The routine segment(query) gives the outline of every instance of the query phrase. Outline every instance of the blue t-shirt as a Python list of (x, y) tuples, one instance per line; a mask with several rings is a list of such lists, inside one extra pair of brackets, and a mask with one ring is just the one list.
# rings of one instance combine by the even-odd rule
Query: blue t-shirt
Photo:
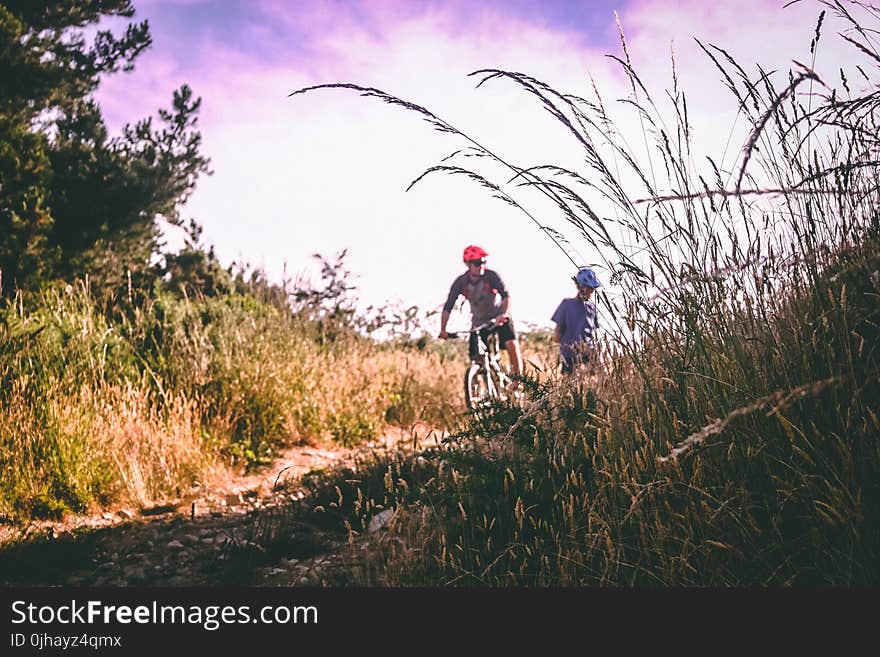
[(567, 359), (574, 355), (574, 350), (577, 343), (584, 342), (591, 346), (594, 346), (596, 331), (598, 326), (596, 306), (592, 300), (584, 302), (577, 298), (566, 298), (560, 304), (551, 318), (553, 322), (557, 324), (560, 330), (560, 351), (563, 358)]

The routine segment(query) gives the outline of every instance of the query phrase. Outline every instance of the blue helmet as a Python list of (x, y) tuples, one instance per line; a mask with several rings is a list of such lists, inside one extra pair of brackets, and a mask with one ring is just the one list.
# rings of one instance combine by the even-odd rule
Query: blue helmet
[(578, 286), (596, 288), (602, 287), (595, 274), (591, 268), (583, 268), (572, 278)]

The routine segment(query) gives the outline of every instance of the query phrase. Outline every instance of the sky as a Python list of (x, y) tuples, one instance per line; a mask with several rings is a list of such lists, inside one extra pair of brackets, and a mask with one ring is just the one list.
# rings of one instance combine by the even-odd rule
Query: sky
[[(173, 90), (186, 82), (203, 101), (198, 125), (214, 175), (202, 178), (181, 214), (204, 225), (203, 241), (214, 246), (223, 266), (235, 261), (264, 269), (272, 280), (316, 275), (314, 253), (333, 259), (343, 248), (363, 305), (389, 303), (435, 311), (443, 302), (453, 278), (464, 271), (460, 253), (468, 243), (482, 246), (511, 293), (511, 313), (518, 325), (546, 327), (561, 298), (572, 295), (575, 265), (594, 265), (608, 295), (616, 294), (600, 254), (568, 230), (558, 212), (541, 199), (506, 184), (510, 173), (498, 167), (486, 170), (503, 189), (517, 194), (535, 219), (564, 233), (569, 243), (561, 248), (530, 217), (490, 196), (489, 192), (463, 177), (432, 173), (407, 191), (410, 182), (468, 142), (459, 137), (434, 130), (416, 114), (348, 90), (326, 88), (290, 97), (291, 92), (314, 85), (344, 82), (377, 88), (428, 109), (516, 166), (557, 163), (583, 172), (582, 156), (573, 140), (534, 99), (509, 81), (492, 80), (478, 88), (471, 72), (489, 67), (526, 73), (562, 91), (586, 97), (598, 91), (621, 133), (629, 135), (636, 151), (643, 138), (637, 115), (625, 101), (632, 94), (619, 64), (607, 55), (623, 57), (617, 17), (634, 67), (660, 102), (672, 86), (672, 58), (679, 87), (685, 90), (697, 143), (729, 172), (734, 170), (749, 132), (718, 72), (693, 39), (723, 47), (751, 74), (759, 62), (784, 87), (794, 59), (812, 65), (820, 76), (837, 79), (840, 65), (859, 59), (851, 46), (827, 38), (812, 58), (810, 44), (822, 6), (817, 2), (785, 3), (765, 0), (593, 0), (406, 1), (402, 0), (135, 0), (136, 20), (149, 20), (154, 45), (139, 57), (134, 72), (114, 74), (103, 81), (96, 95), (112, 131), (169, 106)], [(449, 329), (465, 327), (468, 314), (456, 311)], [(180, 242), (172, 229), (168, 243)]]

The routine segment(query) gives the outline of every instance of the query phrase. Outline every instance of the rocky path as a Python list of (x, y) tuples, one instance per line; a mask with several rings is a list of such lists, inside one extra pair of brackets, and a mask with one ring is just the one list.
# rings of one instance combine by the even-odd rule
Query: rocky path
[[(303, 475), (318, 469), (342, 466), (364, 451), (415, 449), (439, 438), (425, 430), (389, 429), (382, 437), (357, 449), (305, 447), (290, 448), (270, 465), (254, 473), (236, 477), (210, 490), (194, 490), (190, 495), (161, 506), (139, 510), (119, 508), (92, 515), (66, 518), (60, 522), (39, 521), (24, 528), (0, 527), (0, 547), (7, 546), (0, 558), (0, 584), (48, 586), (206, 586), (245, 582), (265, 586), (332, 585), (335, 568), (341, 568), (348, 546), (317, 530), (307, 527), (299, 528), (298, 548), (288, 555), (262, 559), (253, 567), (235, 556), (260, 547), (249, 543), (254, 535), (256, 522), (304, 497), (300, 482)], [(245, 564), (248, 572), (236, 572)]]

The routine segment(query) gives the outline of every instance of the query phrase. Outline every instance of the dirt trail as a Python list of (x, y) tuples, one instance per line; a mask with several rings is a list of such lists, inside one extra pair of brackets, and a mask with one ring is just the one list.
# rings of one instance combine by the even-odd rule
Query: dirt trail
[[(24, 534), (30, 539), (8, 548), (0, 565), (0, 584), (50, 586), (207, 586), (227, 583), (230, 547), (246, 545), (256, 518), (304, 496), (298, 485), (303, 475), (318, 469), (337, 467), (352, 461), (358, 453), (410, 449), (434, 443), (440, 436), (421, 426), (408, 430), (388, 428), (382, 437), (356, 448), (302, 446), (289, 448), (270, 464), (253, 473), (237, 476), (209, 489), (197, 489), (181, 499), (163, 505), (141, 510), (121, 507), (95, 514), (65, 517), (62, 521), (35, 521), (25, 528), (0, 527), (0, 549)], [(309, 536), (303, 558), (283, 558), (248, 575), (251, 583), (266, 585), (326, 585), (325, 573), (337, 563), (343, 546), (315, 533)]]

